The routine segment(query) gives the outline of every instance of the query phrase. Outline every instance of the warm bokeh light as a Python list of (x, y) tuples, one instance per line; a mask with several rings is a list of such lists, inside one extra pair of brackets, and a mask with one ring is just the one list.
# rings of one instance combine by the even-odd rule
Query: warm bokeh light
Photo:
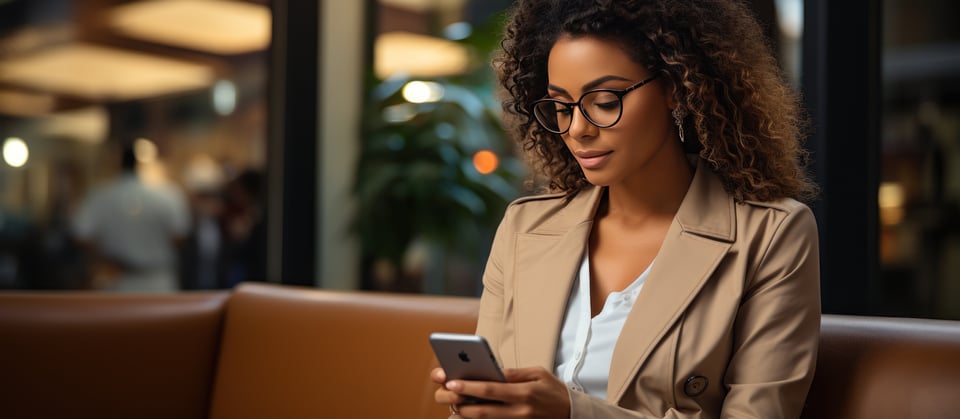
[(478, 172), (485, 175), (493, 172), (498, 168), (499, 160), (496, 154), (489, 150), (480, 150), (473, 155), (473, 162), (474, 166)]
[(436, 102), (443, 98), (444, 92), (443, 86), (435, 82), (415, 81), (411, 81), (406, 83), (402, 90), (402, 95), (407, 102), (416, 103), (425, 103)]
[(185, 48), (225, 55), (242, 54), (266, 49), (270, 45), (271, 13), (268, 6), (244, 1), (212, 0), (154, 0), (148, 1), (126, 2), (122, 5), (114, 7), (108, 15), (109, 25), (115, 30), (133, 38)]
[(374, 47), (374, 60), (375, 72), (378, 77), (385, 79), (398, 74), (403, 74), (413, 77), (431, 78), (462, 74), (469, 68), (470, 60), (468, 52), (464, 46), (456, 42), (441, 38), (405, 32), (388, 32), (377, 36)]
[(70, 42), (0, 60), (0, 82), (30, 90), (62, 94), (95, 101), (126, 101), (195, 90), (210, 86), (214, 79), (214, 70), (210, 65), (169, 58), (158, 55), (82, 42)]
[(25, 165), (29, 157), (29, 150), (27, 145), (21, 138), (11, 137), (4, 141), (2, 153), (4, 161), (10, 166), (15, 167), (21, 167)]
[(54, 112), (43, 117), (43, 123), (38, 126), (37, 136), (42, 136), (68, 139), (92, 145), (102, 144), (106, 140), (109, 130), (110, 117), (106, 107), (95, 105)]
[(142, 164), (149, 164), (153, 163), (157, 160), (158, 150), (156, 145), (150, 140), (143, 138), (138, 138), (134, 144), (134, 151), (137, 161)]
[(184, 185), (190, 192), (214, 191), (221, 187), (225, 179), (225, 175), (220, 165), (208, 154), (202, 153), (193, 156), (187, 165), (181, 176)]
[(901, 184), (894, 182), (883, 182), (879, 188), (878, 201), (880, 212), (881, 223), (884, 225), (896, 225), (903, 221), (904, 215), (905, 191)]

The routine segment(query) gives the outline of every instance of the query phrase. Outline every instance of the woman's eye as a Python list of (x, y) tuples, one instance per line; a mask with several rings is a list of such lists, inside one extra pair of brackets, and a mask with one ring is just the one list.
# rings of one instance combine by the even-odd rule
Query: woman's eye
[(600, 102), (594, 103), (594, 106), (602, 110), (615, 110), (619, 105), (619, 101), (611, 101), (607, 102)]

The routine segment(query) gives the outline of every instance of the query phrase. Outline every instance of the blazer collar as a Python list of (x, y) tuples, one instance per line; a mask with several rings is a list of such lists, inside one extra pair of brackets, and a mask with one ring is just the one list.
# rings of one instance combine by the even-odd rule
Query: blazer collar
[(696, 171), (694, 177), (675, 218), (680, 225), (683, 231), (711, 238), (722, 241), (731, 242), (735, 241), (736, 222), (735, 201), (725, 190), (719, 178), (714, 174), (705, 160), (698, 158)]
[[(736, 238), (735, 204), (731, 196), (725, 192), (721, 183), (702, 159), (698, 159), (695, 175), (663, 243), (647, 280), (626, 322), (614, 351), (610, 372), (607, 399), (613, 401), (618, 400), (653, 349), (693, 299)], [(559, 336), (571, 287), (584, 253), (603, 191), (602, 187), (589, 187), (572, 197), (568, 203), (532, 231), (517, 234), (517, 278), (515, 291), (518, 301), (516, 316), (518, 366), (541, 366), (552, 371)]]
[(541, 366), (552, 371), (558, 338), (572, 284), (583, 256), (603, 190), (597, 186), (583, 191), (572, 197), (567, 204), (545, 219), (532, 231), (518, 234), (517, 239), (516, 263), (518, 280), (514, 281), (516, 298), (524, 303), (518, 305), (516, 315), (517, 341), (516, 354), (517, 366)]

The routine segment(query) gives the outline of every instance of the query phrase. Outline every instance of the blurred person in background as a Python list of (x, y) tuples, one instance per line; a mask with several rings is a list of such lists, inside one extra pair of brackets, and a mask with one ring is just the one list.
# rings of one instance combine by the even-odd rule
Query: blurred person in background
[(231, 288), (242, 282), (249, 281), (266, 281), (266, 235), (263, 206), (263, 174), (255, 169), (246, 169), (233, 178), (225, 185), (223, 193), (224, 204), (222, 222), (224, 234), (223, 248), (225, 261), (225, 274), (223, 287)]
[(189, 290), (198, 289), (214, 289), (221, 288), (225, 282), (224, 233), (221, 222), (224, 210), (223, 191), (225, 174), (219, 164), (207, 156), (198, 156), (191, 161), (184, 174), (184, 185), (187, 192), (191, 212), (192, 226), (189, 234), (181, 247), (180, 260), (181, 288)]
[(178, 289), (177, 268), (177, 247), (187, 234), (190, 227), (190, 214), (181, 192), (173, 186), (145, 184), (137, 173), (137, 161), (132, 142), (122, 146), (121, 173), (116, 178), (94, 189), (82, 202), (72, 221), (72, 234), (86, 248), (91, 259), (91, 284), (93, 288), (118, 292), (173, 292)]

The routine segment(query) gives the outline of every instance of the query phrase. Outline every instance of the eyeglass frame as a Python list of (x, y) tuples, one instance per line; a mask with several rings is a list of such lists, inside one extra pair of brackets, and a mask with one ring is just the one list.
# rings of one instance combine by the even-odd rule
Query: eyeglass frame
[[(551, 133), (562, 135), (568, 132), (572, 125), (573, 117), (570, 118), (570, 123), (563, 131), (555, 131), (547, 127), (540, 119), (537, 108), (540, 103), (553, 103), (562, 105), (572, 113), (574, 107), (578, 108), (586, 120), (591, 124), (599, 128), (609, 128), (615, 125), (622, 119), (623, 111), (623, 97), (627, 94), (649, 83), (658, 78), (661, 74), (657, 73), (650, 77), (624, 89), (616, 89), (606, 88), (594, 89), (583, 93), (576, 102), (567, 102), (559, 99), (549, 98), (544, 98), (534, 101), (531, 106), (532, 113), (536, 121), (542, 128)], [(589, 95), (598, 92), (606, 92), (614, 94), (618, 99), (620, 105), (617, 118), (611, 124), (602, 125), (595, 122), (583, 108), (582, 103), (583, 98)]]

